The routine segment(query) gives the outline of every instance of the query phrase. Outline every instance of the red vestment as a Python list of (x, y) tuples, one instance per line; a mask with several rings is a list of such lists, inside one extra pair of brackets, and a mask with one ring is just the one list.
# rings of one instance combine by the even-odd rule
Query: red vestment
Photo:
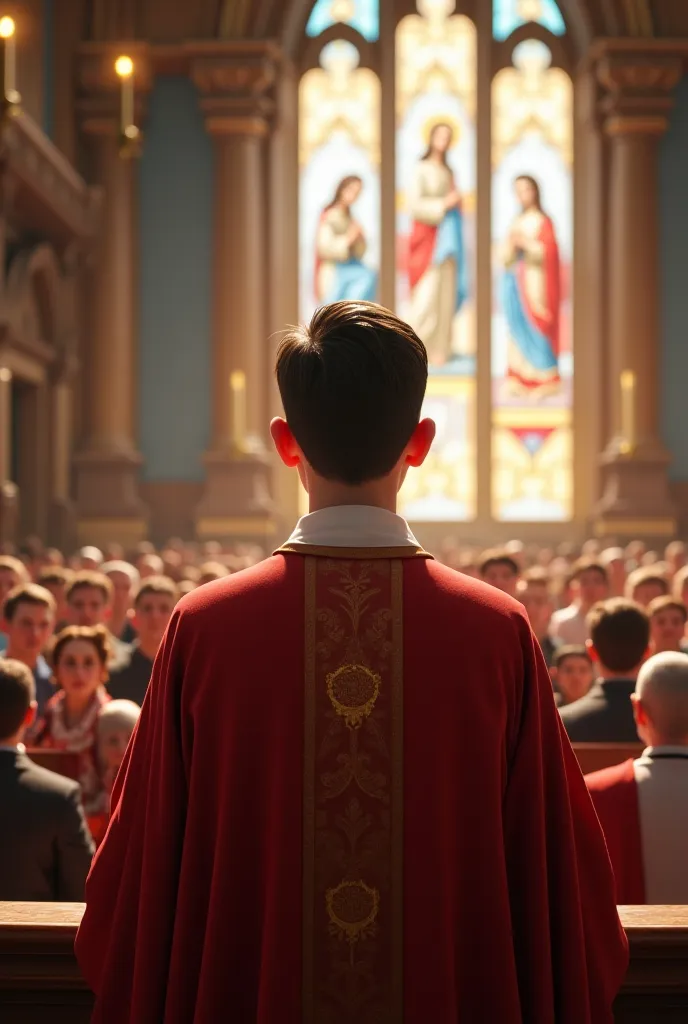
[(633, 758), (623, 763), (588, 775), (585, 780), (604, 833), (615, 877), (617, 903), (625, 905), (640, 905), (646, 902), (639, 806)]
[(137, 727), (115, 786), (112, 820), (87, 882), (87, 907), (77, 940), (78, 961), (97, 998), (94, 1020), (100, 1024), (216, 1024), (373, 1024), (612, 1024), (612, 1003), (627, 968), (627, 945), (615, 909), (612, 875), (600, 827), (557, 713), (545, 664), (520, 605), (494, 590), (430, 560), (414, 549), (300, 549), (193, 592), (177, 607), (160, 652)]

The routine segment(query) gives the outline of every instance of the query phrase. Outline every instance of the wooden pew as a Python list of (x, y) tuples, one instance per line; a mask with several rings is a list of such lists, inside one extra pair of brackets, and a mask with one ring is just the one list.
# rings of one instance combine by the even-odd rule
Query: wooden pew
[(638, 743), (573, 743), (572, 746), (584, 775), (604, 769), (621, 763), (631, 758), (635, 759), (640, 756), (644, 748), (643, 744)]
[[(88, 1024), (92, 1005), (92, 997), (79, 973), (73, 952), (74, 936), (83, 911), (83, 904), (0, 903), (0, 1021), (4, 1024)], [(685, 1024), (688, 1019), (688, 907), (621, 907), (620, 913), (631, 946), (631, 961), (626, 979), (615, 1006), (615, 1024)]]
[(49, 749), (26, 747), (26, 754), (35, 763), (44, 768), (71, 779), (79, 782), (80, 764), (80, 757), (78, 753)]

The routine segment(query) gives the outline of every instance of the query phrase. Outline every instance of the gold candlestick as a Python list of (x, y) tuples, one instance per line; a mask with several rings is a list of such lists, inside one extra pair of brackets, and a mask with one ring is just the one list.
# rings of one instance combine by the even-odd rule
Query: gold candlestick
[(230, 384), (232, 408), (231, 412), (232, 438), (233, 444), (237, 451), (242, 452), (246, 451), (246, 374), (240, 370), (235, 370), (230, 375)]
[(621, 398), (621, 429), (622, 439), (620, 448), (623, 454), (631, 454), (636, 448), (635, 412), (635, 402), (636, 374), (630, 370), (624, 370), (620, 376)]

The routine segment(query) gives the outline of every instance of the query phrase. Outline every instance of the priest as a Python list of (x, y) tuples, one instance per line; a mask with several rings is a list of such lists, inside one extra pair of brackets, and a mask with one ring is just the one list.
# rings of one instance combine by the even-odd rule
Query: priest
[(631, 697), (638, 734), (647, 745), (640, 757), (589, 775), (586, 781), (605, 834), (616, 880), (617, 902), (627, 904), (688, 904), (688, 708), (688, 656), (679, 652), (664, 652), (649, 659), (640, 670), (635, 692)]
[(386, 309), (364, 302), (341, 302), (317, 310), (309, 326), (287, 334), (278, 353), (277, 376), (287, 420), (274, 420), (271, 433), (283, 462), (296, 468), (309, 494), (310, 510), (284, 545), (263, 564), (194, 591), (178, 605), (158, 656), (142, 713), (114, 788), (112, 821), (87, 883), (87, 909), (77, 939), (77, 958), (96, 997), (95, 1024), (210, 1024), (225, 1018), (239, 1024), (437, 1024), (486, 1021), (514, 1024), (612, 1024), (612, 1004), (626, 969), (627, 947), (614, 904), (613, 878), (600, 827), (555, 707), (549, 676), (521, 606), (510, 597), (434, 562), (396, 512), (396, 496), (409, 468), (421, 465), (433, 441), (434, 423), (420, 416), (427, 378), (427, 352), (413, 331)]

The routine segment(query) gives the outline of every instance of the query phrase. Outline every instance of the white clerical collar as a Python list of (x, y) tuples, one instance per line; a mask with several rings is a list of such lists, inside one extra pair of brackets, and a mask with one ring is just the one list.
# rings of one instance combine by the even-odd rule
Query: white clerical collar
[(658, 746), (650, 746), (644, 749), (640, 759), (642, 760), (646, 758), (650, 760), (654, 758), (660, 759), (665, 758), (683, 758), (688, 759), (688, 745), (660, 745)]
[(308, 514), (300, 519), (287, 543), (290, 546), (354, 547), (420, 547), (404, 518), (384, 509), (374, 506), (356, 505), (330, 507)]

